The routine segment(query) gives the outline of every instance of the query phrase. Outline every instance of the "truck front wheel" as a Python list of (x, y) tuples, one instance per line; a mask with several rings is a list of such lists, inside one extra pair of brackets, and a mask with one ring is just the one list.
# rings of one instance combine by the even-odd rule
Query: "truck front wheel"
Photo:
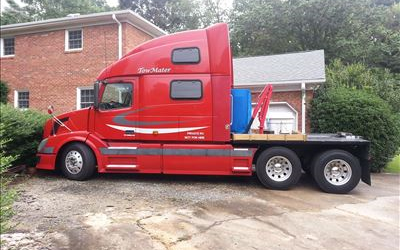
[(281, 147), (273, 147), (268, 149), (261, 153), (257, 160), (256, 166), (256, 170), (257, 176), (261, 183), (268, 188), (282, 190), (288, 189), (293, 186), (297, 183), (301, 176), (301, 164), (300, 160), (296, 154), (291, 150), (287, 148)]
[(314, 162), (312, 170), (314, 179), (320, 188), (324, 191), (330, 193), (344, 194), (349, 192), (356, 187), (360, 180), (361, 176), (361, 168), (358, 159), (348, 152), (343, 150), (329, 150), (315, 157)]
[(81, 143), (73, 143), (66, 146), (63, 150), (61, 154), (60, 161), (61, 169), (64, 175), (69, 179), (82, 181), (87, 179), (92, 176), (96, 168), (96, 162), (95, 157), (93, 153), (90, 148), (85, 145)]

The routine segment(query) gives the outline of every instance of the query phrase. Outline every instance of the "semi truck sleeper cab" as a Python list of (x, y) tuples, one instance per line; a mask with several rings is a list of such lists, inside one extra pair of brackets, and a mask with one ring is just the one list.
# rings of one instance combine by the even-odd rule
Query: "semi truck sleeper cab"
[[(271, 189), (289, 189), (297, 183), (303, 170), (310, 173), (323, 191), (335, 193), (346, 193), (352, 190), (361, 179), (370, 185), (370, 178), (368, 158), (369, 142), (360, 137), (334, 134), (289, 134), (275, 135), (260, 133), (249, 133), (251, 103), (249, 90), (234, 90), (233, 85), (232, 57), (229, 42), (228, 28), (226, 24), (217, 24), (208, 28), (171, 34), (147, 42), (137, 47), (101, 72), (94, 86), (95, 101), (92, 107), (63, 114), (47, 121), (44, 128), (43, 141), (39, 144), (37, 169), (60, 169), (66, 177), (75, 180), (86, 180), (96, 171), (100, 173), (147, 173), (213, 175), (251, 175), (255, 172), (262, 184)], [(268, 106), (260, 109), (264, 112)]]

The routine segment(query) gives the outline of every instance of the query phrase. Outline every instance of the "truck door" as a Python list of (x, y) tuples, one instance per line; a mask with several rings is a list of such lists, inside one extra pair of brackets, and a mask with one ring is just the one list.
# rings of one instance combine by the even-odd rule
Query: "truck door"
[(135, 132), (135, 124), (139, 115), (134, 111), (138, 108), (137, 87), (137, 78), (132, 78), (128, 80), (124, 79), (117, 79), (103, 84), (101, 92), (102, 92), (101, 98), (99, 102), (99, 108), (95, 115), (95, 132), (101, 139), (111, 141), (133, 141), (137, 140)]
[(136, 129), (140, 124), (138, 111), (140, 111), (138, 97), (138, 78), (123, 79), (119, 78), (103, 84), (100, 91), (102, 93), (98, 109), (95, 113), (94, 126), (96, 135), (101, 139), (107, 143), (107, 147), (101, 149), (101, 154), (103, 155), (104, 169), (101, 171), (122, 173), (126, 172), (149, 173), (161, 173), (161, 144), (148, 144), (139, 143), (138, 139), (139, 134), (136, 134)]

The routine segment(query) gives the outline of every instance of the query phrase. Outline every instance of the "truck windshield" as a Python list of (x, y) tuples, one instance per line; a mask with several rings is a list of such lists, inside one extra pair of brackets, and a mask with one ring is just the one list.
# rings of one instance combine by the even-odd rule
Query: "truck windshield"
[(123, 108), (130, 107), (132, 103), (132, 84), (130, 83), (113, 83), (111, 84), (107, 84), (104, 91), (99, 107), (102, 110), (106, 110)]

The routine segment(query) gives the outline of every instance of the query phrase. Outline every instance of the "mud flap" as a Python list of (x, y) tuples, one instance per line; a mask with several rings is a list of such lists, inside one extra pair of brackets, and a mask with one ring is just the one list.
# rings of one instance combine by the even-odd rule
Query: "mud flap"
[(370, 157), (369, 153), (370, 149), (370, 144), (369, 144), (362, 148), (362, 152), (360, 156), (360, 162), (362, 170), (362, 173), (361, 180), (365, 183), (371, 186), (370, 167)]
[(361, 162), (362, 173), (361, 180), (365, 183), (371, 186), (370, 168), (370, 162), (366, 159), (361, 159), (360, 164)]

